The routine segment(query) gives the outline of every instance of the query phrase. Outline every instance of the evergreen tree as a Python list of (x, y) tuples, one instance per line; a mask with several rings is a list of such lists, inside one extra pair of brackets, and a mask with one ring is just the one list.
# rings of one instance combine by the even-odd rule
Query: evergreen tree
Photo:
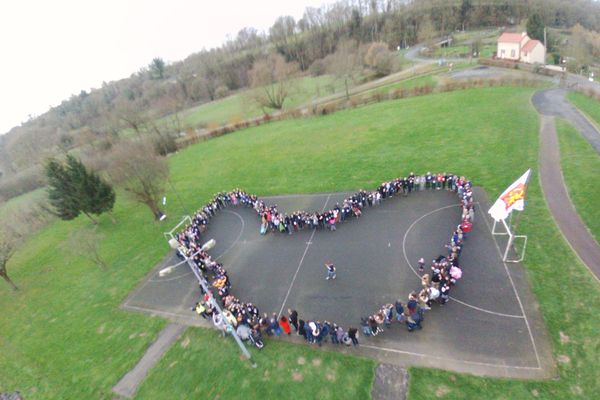
[(77, 193), (76, 186), (64, 165), (55, 159), (51, 159), (45, 166), (45, 172), (48, 179), (48, 195), (49, 201), (58, 217), (64, 220), (71, 220), (77, 217), (81, 211), (80, 204)]
[(545, 25), (540, 15), (538, 14), (534, 14), (529, 17), (526, 25), (527, 33), (530, 38), (539, 40), (543, 42), (544, 40), (544, 31)]
[(82, 212), (95, 223), (98, 222), (91, 216), (111, 211), (115, 201), (115, 193), (111, 186), (100, 178), (95, 172), (87, 170), (82, 162), (71, 155), (67, 155), (66, 164), (62, 164), (53, 159), (46, 165), (46, 173), (49, 183), (49, 197), (51, 205), (55, 208), (57, 215), (64, 220), (70, 220), (75, 218)]
[(101, 179), (99, 175), (92, 171), (89, 171), (83, 184), (84, 190), (86, 194), (86, 203), (84, 208), (82, 211), (92, 214), (99, 215), (103, 213), (112, 211), (116, 197), (115, 193), (111, 185)]

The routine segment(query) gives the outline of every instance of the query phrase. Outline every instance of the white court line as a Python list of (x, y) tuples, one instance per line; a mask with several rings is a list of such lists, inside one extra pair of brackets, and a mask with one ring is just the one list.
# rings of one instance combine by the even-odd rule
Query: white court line
[[(541, 364), (539, 356), (533, 335), (521, 300), (508, 269), (507, 265), (503, 260), (503, 265), (511, 283), (512, 287), (519, 304), (522, 313), (524, 317), (524, 319), (530, 338), (536, 358), (538, 366), (541, 368)], [(486, 225), (493, 237), (493, 232), (490, 226), (486, 216), (483, 212), (479, 203), (477, 201), (479, 211), (481, 213)], [(497, 242), (494, 237), (494, 243), (501, 259), (502, 259), (503, 255), (499, 247)]]
[(237, 237), (231, 245), (221, 254), (217, 257), (214, 259), (217, 260), (223, 256), (230, 251), (233, 246), (235, 246), (241, 237), (245, 228), (245, 224), (244, 220), (240, 214), (234, 211), (232, 211), (225, 209), (227, 210), (223, 210), (223, 212), (228, 212), (234, 214), (240, 219), (242, 226)]
[(416, 353), (402, 350), (388, 348), (361, 344), (360, 347), (368, 348), (377, 350), (397, 353), (425, 358), (429, 358), (446, 361), (457, 362), (476, 365), (500, 368), (522, 369), (525, 370), (542, 370), (540, 366), (536, 367), (514, 366), (503, 364), (497, 364), (464, 360), (458, 359), (448, 358), (420, 353)]
[[(278, 314), (278, 317), (280, 317), (282, 313), (288, 298), (290, 294), (295, 281), (303, 262), (313, 238), (317, 230), (315, 227), (308, 241), (305, 249), (293, 278)], [(321, 211), (323, 213), (332, 194), (329, 194), (326, 199), (325, 203)]]
[(129, 305), (125, 305), (125, 303), (123, 307), (127, 309), (131, 309), (151, 314), (162, 315), (180, 318), (187, 318), (190, 316), (186, 315), (180, 314), (164, 311), (157, 310), (155, 309), (151, 309)]
[[(412, 265), (407, 256), (406, 249), (406, 240), (410, 232), (415, 225), (424, 218), (432, 214), (445, 209), (454, 207), (458, 207), (458, 205), (448, 205), (431, 211), (423, 215), (414, 221), (409, 227), (406, 231), (402, 242), (403, 254), (405, 259), (409, 266), (416, 276), (420, 279), (421, 277), (414, 267)], [(486, 313), (502, 317), (514, 318), (525, 319), (524, 315), (515, 315), (502, 313), (478, 307), (465, 302), (458, 299), (454, 297), (450, 296), (450, 299), (458, 303), (476, 310)]]

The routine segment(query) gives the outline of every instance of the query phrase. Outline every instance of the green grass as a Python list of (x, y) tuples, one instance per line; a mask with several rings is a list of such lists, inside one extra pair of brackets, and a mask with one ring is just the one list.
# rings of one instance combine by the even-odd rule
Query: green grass
[(600, 103), (596, 100), (586, 96), (580, 93), (574, 92), (569, 92), (566, 97), (578, 108), (594, 121), (597, 127), (600, 127)]
[[(441, 57), (449, 58), (464, 57), (465, 59), (469, 58), (472, 49), (471, 45), (458, 44), (458, 45), (451, 46), (446, 48), (437, 48), (434, 52), (433, 57), (438, 58), (443, 58)], [(480, 52), (479, 57), (484, 58), (489, 58), (496, 52), (497, 48), (497, 44), (483, 44), (480, 48)]]
[(45, 189), (37, 189), (32, 191), (16, 197), (12, 198), (5, 202), (0, 203), (0, 221), (2, 221), (9, 215), (19, 210), (19, 209), (26, 208), (43, 201), (46, 198)]
[[(187, 209), (196, 208), (218, 191), (241, 187), (260, 195), (352, 190), (364, 187), (376, 187), (380, 182), (410, 171), (443, 170), (467, 175), (494, 197), (526, 167), (537, 167), (539, 118), (529, 102), (533, 89), (505, 87), (467, 90), (379, 103), (326, 116), (283, 121), (240, 131), (187, 148), (170, 158), (172, 180)], [(120, 311), (117, 306), (167, 250), (161, 233), (167, 226), (152, 223), (149, 212), (128, 201), (119, 193), (116, 212), (119, 225), (112, 225), (107, 218), (101, 218), (101, 231), (107, 236), (100, 246), (111, 267), (106, 272), (60, 249), (71, 229), (89, 223), (85, 220), (51, 225), (28, 243), (9, 266), (14, 280), (23, 287), (21, 292), (13, 295), (4, 284), (0, 288), (0, 390), (21, 390), (27, 399), (70, 398), (110, 398), (109, 389), (134, 365), (165, 322), (155, 318)], [(572, 398), (581, 391), (584, 398), (598, 392), (597, 367), (600, 363), (599, 320), (596, 315), (600, 300), (597, 286), (566, 246), (548, 214), (537, 181), (534, 176), (527, 210), (523, 214), (521, 228), (531, 236), (525, 264), (557, 355), (569, 357), (570, 363), (559, 364), (560, 379), (540, 382), (532, 381), (488, 379), (428, 369), (411, 368), (410, 398), (433, 399), (440, 385), (449, 387), (447, 398), (527, 398), (536, 390), (542, 398)], [(286, 382), (293, 398), (367, 398), (373, 377), (373, 362), (336, 353), (322, 353), (304, 346), (271, 343), (256, 358), (270, 372), (267, 380), (263, 371), (248, 371), (229, 340), (220, 359), (210, 350), (219, 336), (211, 331), (189, 329), (182, 340), (171, 349), (143, 385), (139, 398), (183, 397), (224, 398), (239, 393), (240, 398), (272, 398), (287, 394)], [(182, 212), (177, 201), (167, 203), (170, 227)], [(323, 360), (320, 368), (310, 369), (297, 363), (299, 357)], [(303, 381), (297, 388), (290, 378), (293, 371), (302, 374)], [(328, 368), (340, 371), (335, 382), (327, 381)], [(175, 199), (173, 191), (168, 189), (167, 198)], [(561, 343), (559, 332), (569, 339)]]
[[(203, 124), (214, 125), (220, 125), (226, 123), (236, 122), (245, 119), (263, 115), (262, 109), (252, 97), (250, 89), (219, 100), (197, 106), (189, 109), (182, 112), (182, 120), (184, 125), (193, 126), (198, 126)], [(305, 77), (295, 80), (291, 90), (289, 98), (284, 102), (284, 109), (291, 109), (309, 102), (314, 99), (336, 93), (343, 89), (343, 82), (336, 80), (333, 76), (327, 75), (317, 77)]]
[(598, 201), (590, 201), (590, 199), (600, 199), (600, 163), (600, 156), (572, 125), (564, 120), (557, 120), (557, 131), (560, 143), (561, 159), (561, 166), (570, 197), (573, 202), (578, 213), (596, 240), (600, 243), (600, 209)]
[(239, 361), (239, 349), (231, 339), (224, 339), (204, 329), (188, 329), (179, 343), (172, 347), (150, 374), (140, 389), (138, 399), (182, 399), (191, 398), (214, 399), (275, 399), (279, 398), (302, 399), (366, 399), (370, 397), (373, 371), (376, 364), (373, 360), (361, 359), (297, 345), (290, 345), (270, 340), (262, 351), (254, 351), (253, 356), (258, 368), (252, 368), (249, 361)]

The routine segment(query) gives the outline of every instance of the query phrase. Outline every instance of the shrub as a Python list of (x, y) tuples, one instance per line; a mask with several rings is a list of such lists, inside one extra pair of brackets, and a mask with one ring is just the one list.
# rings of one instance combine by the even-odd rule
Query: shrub
[(7, 200), (32, 191), (45, 185), (45, 181), (43, 177), (43, 172), (41, 166), (34, 166), (21, 171), (17, 174), (8, 177), (4, 176), (0, 182), (0, 198)]
[(320, 76), (326, 73), (326, 64), (324, 60), (322, 59), (318, 59), (313, 62), (309, 68), (309, 73), (314, 77)]

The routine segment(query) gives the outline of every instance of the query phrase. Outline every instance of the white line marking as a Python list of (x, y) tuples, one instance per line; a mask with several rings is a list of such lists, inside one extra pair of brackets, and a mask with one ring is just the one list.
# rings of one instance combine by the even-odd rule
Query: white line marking
[(129, 305), (124, 305), (124, 308), (131, 309), (147, 313), (159, 315), (163, 315), (175, 317), (180, 318), (189, 318), (189, 315), (180, 314), (164, 311), (157, 310), (155, 309), (151, 309), (140, 307)]
[(173, 281), (189, 275), (193, 273), (190, 271), (189, 271), (183, 274), (168, 278), (160, 279), (150, 279), (146, 282), (159, 283)]
[(502, 364), (496, 364), (481, 362), (463, 360), (430, 355), (388, 348), (361, 344), (360, 347), (397, 353), (413, 356), (416, 356), (425, 358), (429, 358), (447, 361), (451, 361), (477, 365), (493, 367), (498, 368), (508, 368), (530, 370), (542, 370), (542, 367), (534, 367), (514, 366)]
[[(515, 286), (506, 263), (503, 260), (503, 264), (518, 302), (522, 313), (524, 317), (524, 319), (530, 338), (536, 358), (537, 362), (539, 368), (541, 368), (541, 364), (539, 356), (533, 335), (521, 300), (517, 290)], [(492, 230), (487, 219), (486, 215), (481, 211), (481, 207), (477, 201), (479, 211), (481, 213), (486, 225), (492, 234)], [(494, 243), (500, 257), (502, 260), (502, 253), (494, 237)]]
[(214, 259), (217, 260), (229, 252), (229, 250), (235, 246), (241, 237), (245, 228), (245, 224), (244, 220), (240, 214), (234, 211), (227, 210), (223, 210), (223, 212), (227, 212), (231, 213), (235, 215), (240, 219), (242, 226), (239, 232), (237, 237), (231, 245), (221, 254), (217, 257)]
[[(409, 227), (406, 231), (402, 242), (403, 254), (406, 261), (411, 269), (420, 281), (420, 276), (416, 270), (412, 265), (407, 256), (406, 249), (406, 240), (409, 234), (412, 229), (419, 221), (428, 216), (432, 214), (445, 209), (454, 207), (458, 207), (458, 205), (448, 205), (429, 212), (423, 215), (414, 221)], [(450, 299), (458, 303), (476, 310), (486, 313), (502, 317), (515, 318), (519, 318), (523, 319), (525, 315), (518, 315), (506, 314), (497, 312), (490, 310), (484, 309), (470, 304), (460, 300), (454, 297), (450, 296)], [(478, 202), (475, 204), (479, 204)]]
[[(289, 287), (281, 307), (278, 314), (278, 318), (282, 313), (288, 298), (290, 294), (296, 278), (302, 265), (304, 259), (308, 251), (310, 245), (315, 234), (317, 229), (315, 228), (313, 231), (305, 249), (291, 283)], [(320, 213), (324, 212), (328, 202), (332, 194), (329, 194), (326, 199), (325, 203)]]

